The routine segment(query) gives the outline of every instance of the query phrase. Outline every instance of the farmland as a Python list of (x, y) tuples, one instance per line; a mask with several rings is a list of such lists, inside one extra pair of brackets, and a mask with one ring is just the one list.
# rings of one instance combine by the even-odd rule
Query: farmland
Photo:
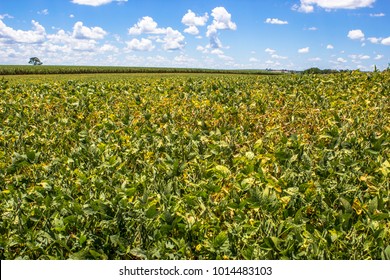
[(390, 259), (390, 157), (390, 75), (389, 71), (380, 73), (349, 72), (327, 75), (285, 75), (275, 76), (255, 75), (171, 74), (119, 75), (93, 76), (87, 79), (76, 75), (53, 79), (41, 76), (12, 79), (11, 75), (0, 78), (0, 214), (0, 259)]

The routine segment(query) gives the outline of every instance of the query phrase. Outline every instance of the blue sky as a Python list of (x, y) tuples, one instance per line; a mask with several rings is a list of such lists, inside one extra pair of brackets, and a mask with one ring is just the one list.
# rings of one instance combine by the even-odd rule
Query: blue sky
[(133, 66), (220, 68), (245, 69), (293, 69), (300, 70), (312, 67), (339, 69), (352, 69), (371, 70), (375, 64), (380, 69), (386, 68), (390, 62), (390, 0), (183, 0), (139, 0), (0, 0), (0, 64), (26, 64), (31, 56), (37, 56), (47, 65), (110, 65)]

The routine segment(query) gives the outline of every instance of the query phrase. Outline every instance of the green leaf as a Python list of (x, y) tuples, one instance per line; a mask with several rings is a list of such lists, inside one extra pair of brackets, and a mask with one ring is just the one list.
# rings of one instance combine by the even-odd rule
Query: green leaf
[(28, 159), (31, 163), (36, 162), (36, 161), (38, 158), (40, 154), (40, 152), (30, 151), (29, 150), (26, 154)]
[(388, 245), (383, 251), (382, 255), (382, 259), (386, 260), (390, 260), (390, 245)]
[(85, 235), (81, 234), (79, 238), (79, 244), (82, 246), (85, 242), (87, 239), (87, 237)]
[(231, 172), (228, 167), (227, 167), (223, 165), (218, 165), (216, 166), (215, 166), (214, 170), (215, 172), (223, 177), (228, 177), (231, 173)]
[(228, 237), (227, 233), (223, 231), (224, 232), (220, 232), (214, 239), (213, 244), (214, 248), (218, 250), (219, 249), (225, 248), (228, 242)]
[(371, 200), (370, 201), (368, 206), (368, 210), (370, 214), (374, 214), (375, 212), (378, 208), (378, 201), (377, 197), (375, 197)]
[(340, 203), (341, 202), (346, 213), (352, 213), (353, 211), (351, 204), (345, 199), (342, 197), (338, 198), (340, 199)]
[(155, 217), (156, 216), (158, 212), (157, 213), (157, 209), (156, 205), (151, 205), (153, 206), (150, 206), (147, 210), (145, 214), (146, 217), (151, 219)]

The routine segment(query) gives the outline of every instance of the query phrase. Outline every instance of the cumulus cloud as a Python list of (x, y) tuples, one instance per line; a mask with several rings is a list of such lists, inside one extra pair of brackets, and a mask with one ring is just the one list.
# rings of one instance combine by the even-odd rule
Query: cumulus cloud
[(329, 49), (334, 49), (334, 46), (330, 44), (328, 44), (326, 48)]
[(265, 23), (271, 24), (275, 24), (282, 25), (288, 24), (288, 22), (286, 21), (281, 20), (277, 18), (267, 18), (265, 21)]
[(385, 38), (381, 40), (381, 44), (388, 46), (390, 46), (390, 37), (386, 37), (388, 38)]
[(216, 29), (220, 30), (227, 29), (232, 30), (236, 30), (236, 25), (235, 23), (231, 21), (231, 14), (227, 12), (227, 10), (223, 7), (217, 7), (212, 10), (213, 22), (211, 26)]
[(84, 38), (83, 39), (75, 37), (74, 33), (67, 32), (63, 30), (60, 30), (56, 33), (47, 35), (47, 41), (42, 45), (50, 52), (61, 52), (70, 53), (73, 51), (81, 51), (92, 52), (96, 50), (97, 42), (96, 40)]
[(109, 44), (105, 44), (98, 49), (102, 52), (111, 52), (109, 53), (117, 52), (120, 50), (115, 46)]
[(197, 35), (199, 34), (199, 30), (196, 26), (192, 25), (187, 28), (183, 30), (185, 31), (183, 32), (193, 35)]
[(49, 53), (53, 53), (57, 54), (60, 52), (70, 55), (75, 51), (79, 52), (88, 53), (97, 53), (111, 51), (116, 51), (116, 47), (106, 44), (99, 48), (97, 40), (102, 40), (106, 35), (108, 33), (99, 27), (86, 27), (81, 21), (74, 24), (72, 32), (68, 32), (61, 29), (57, 33), (53, 34), (48, 34), (47, 39), (42, 45)]
[(338, 59), (337, 57), (337, 62), (341, 63), (345, 63), (348, 61), (343, 58), (339, 57)]
[(363, 41), (365, 39), (365, 35), (364, 34), (360, 29), (355, 29), (357, 30), (352, 30), (348, 32), (348, 33), (347, 37), (353, 40), (359, 40)]
[(148, 39), (143, 38), (140, 40), (139, 40), (135, 38), (128, 42), (126, 42), (127, 46), (128, 49), (134, 51), (150, 51), (154, 49), (154, 47), (152, 41)]
[(265, 51), (267, 53), (272, 54), (276, 53), (276, 50), (270, 48), (266, 48)]
[(207, 28), (206, 36), (210, 39), (210, 45), (208, 45), (212, 48), (221, 48), (222, 44), (219, 38), (218, 37), (218, 30), (236, 30), (237, 26), (236, 25), (231, 19), (231, 14), (223, 7), (217, 7), (212, 10), (211, 16), (213, 17), (213, 22)]
[(374, 44), (377, 44), (390, 45), (390, 37), (385, 38), (379, 37), (370, 37), (368, 38), (367, 39), (367, 40)]
[(293, 6), (293, 10), (297, 10), (297, 11), (306, 13), (310, 13), (314, 11), (314, 6), (317, 6), (321, 8), (329, 10), (334, 9), (353, 9), (369, 7), (376, 1), (374, 0), (300, 0), (300, 5), (295, 5)]
[(71, 2), (75, 4), (83, 5), (94, 6), (96, 7), (99, 6), (111, 3), (112, 2), (127, 2), (127, 0), (72, 0)]
[(197, 26), (204, 26), (207, 22), (208, 18), (209, 18), (207, 13), (206, 13), (202, 16), (196, 16), (196, 14), (190, 10), (188, 10), (186, 14), (183, 17), (181, 22), (185, 25), (189, 27), (187, 28), (183, 31), (192, 35), (196, 35), (199, 34), (199, 30), (198, 30)]
[(78, 39), (95, 39), (93, 40), (103, 39), (107, 33), (108, 32), (104, 31), (101, 27), (92, 27), (90, 28), (83, 25), (83, 22), (79, 21), (80, 22), (76, 22), (73, 28), (73, 36)]
[(381, 42), (382, 38), (373, 37), (369, 37), (367, 40), (374, 44), (377, 44)]
[[(43, 59), (45, 64), (87, 64), (94, 63), (101, 64), (116, 58), (114, 56), (119, 52), (119, 47), (105, 43), (102, 45), (99, 44), (99, 39), (104, 37), (105, 33), (104, 29), (86, 27), (81, 23), (75, 24), (71, 30), (67, 31), (61, 29), (52, 33), (47, 33), (44, 27), (35, 21), (31, 21), (33, 26), (30, 30), (17, 30), (7, 26), (0, 20), (0, 56), (2, 61), (6, 63), (26, 63), (25, 59), (32, 55), (37, 56)], [(104, 57), (100, 62), (98, 61)]]
[(292, 9), (303, 13), (310, 13), (314, 11), (314, 7), (313, 6), (301, 3), (301, 5), (296, 5), (298, 4), (293, 5)]
[(132, 27), (127, 31), (131, 35), (138, 35), (145, 34), (160, 35), (162, 36), (157, 36), (153, 38), (157, 42), (163, 44), (163, 50), (175, 50), (182, 49), (186, 43), (184, 41), (185, 37), (177, 30), (175, 30), (170, 27), (166, 28), (160, 28), (157, 23), (154, 19), (148, 16), (146, 16), (141, 19)]
[(298, 49), (298, 53), (309, 53), (309, 49), (310, 51), (309, 47), (305, 47), (305, 48)]
[(156, 27), (159, 25), (152, 19), (154, 18), (147, 16), (146, 16), (139, 20), (137, 24), (136, 24), (127, 31), (131, 35), (140, 35), (145, 33), (148, 34), (163, 34), (165, 33), (165, 29)]
[(28, 31), (20, 30), (16, 30), (7, 26), (0, 18), (0, 41), (11, 43), (36, 43), (43, 42), (46, 36), (46, 32), (44, 27), (34, 20), (31, 21), (33, 26), (32, 30), (26, 30)]
[(383, 58), (384, 56), (385, 55), (381, 55), (379, 54), (375, 56), (374, 60), (379, 60)]
[(163, 49), (166, 50), (178, 50), (183, 48), (185, 44), (184, 41), (185, 37), (178, 31), (171, 28), (172, 27), (167, 27), (165, 31), (165, 36), (162, 38), (157, 39), (157, 42), (162, 43), (163, 43)]

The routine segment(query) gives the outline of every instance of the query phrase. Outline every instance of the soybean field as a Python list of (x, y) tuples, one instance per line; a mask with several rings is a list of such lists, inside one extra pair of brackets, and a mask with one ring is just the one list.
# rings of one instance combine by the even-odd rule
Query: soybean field
[(71, 75), (51, 80), (42, 75), (29, 79), (4, 76), (0, 81), (0, 259), (205, 259), (246, 260), (263, 259), (390, 259), (390, 71), (366, 73), (356, 71), (325, 75), (282, 75), (196, 74), (95, 75), (88, 79)]

